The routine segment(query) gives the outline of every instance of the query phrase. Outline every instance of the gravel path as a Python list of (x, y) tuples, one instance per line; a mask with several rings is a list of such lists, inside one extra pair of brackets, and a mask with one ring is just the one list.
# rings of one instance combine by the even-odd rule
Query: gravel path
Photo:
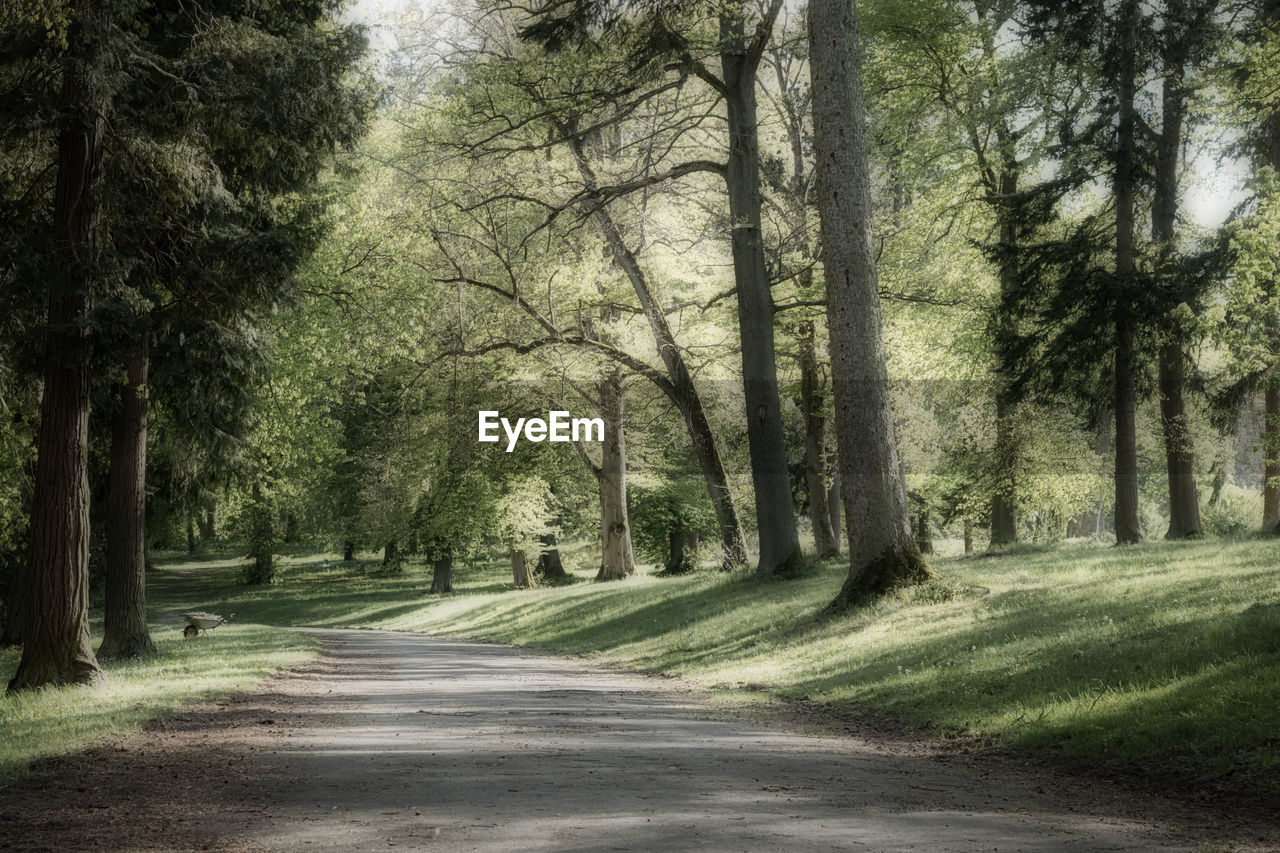
[(835, 850), (1191, 850), (1151, 824), (1108, 817), (1035, 791), (1024, 773), (1003, 779), (921, 755), (885, 750), (855, 739), (798, 735), (718, 717), (697, 694), (655, 678), (611, 672), (574, 660), (531, 655), (518, 649), (392, 632), (312, 631), (324, 644), (329, 674), (282, 682), (281, 719), (259, 721), (274, 729), (261, 776), (241, 785), (242, 820), (229, 828), (220, 815), (209, 828), (253, 847), (274, 850), (368, 850), (398, 847), (465, 851), (740, 850), (824, 851)]
[(985, 756), (958, 755), (953, 745), (882, 736), (863, 724), (842, 722), (843, 736), (796, 735), (791, 712), (764, 724), (714, 706), (704, 694), (667, 679), (614, 672), (577, 660), (532, 654), (516, 648), (385, 632), (314, 630), (324, 652), (314, 663), (280, 674), (258, 689), (187, 710), (118, 742), (40, 763), (28, 777), (0, 788), (0, 850), (363, 851), (398, 849), (453, 851), (900, 851), (1057, 851), (1222, 850), (1204, 839), (1253, 837), (1234, 851), (1275, 849), (1265, 832), (1232, 822), (1221, 812), (1183, 806)]

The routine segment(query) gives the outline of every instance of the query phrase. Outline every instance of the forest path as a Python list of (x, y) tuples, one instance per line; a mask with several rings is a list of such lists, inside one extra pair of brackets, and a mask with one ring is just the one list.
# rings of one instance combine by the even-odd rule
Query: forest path
[(1187, 827), (1187, 814), (1094, 784), (975, 757), (958, 757), (943, 745), (870, 737), (806, 735), (732, 718), (700, 693), (670, 680), (607, 670), (584, 661), (535, 654), (516, 648), (390, 632), (304, 629), (323, 644), (321, 657), (249, 691), (159, 722), (121, 743), (46, 762), (22, 783), (0, 789), (0, 850), (231, 850), (664, 851), (703, 849), (716, 851), (919, 850), (937, 851), (1190, 850), (1197, 841), (1167, 832), (1169, 824)]
[(366, 850), (405, 847), (492, 851), (709, 850), (1109, 850), (1176, 849), (1179, 844), (1149, 824), (1076, 811), (1077, 806), (1028, 790), (1029, 779), (988, 779), (919, 755), (894, 754), (856, 740), (797, 735), (719, 718), (697, 694), (656, 678), (607, 671), (578, 660), (534, 655), (520, 649), (396, 633), (326, 630), (309, 632), (323, 641), (329, 673), (315, 679), (287, 679), (275, 685), (286, 698), (272, 728), (276, 740), (263, 757), (268, 774), (242, 792), (248, 801), (263, 803), (233, 833), (254, 847), (285, 850)]

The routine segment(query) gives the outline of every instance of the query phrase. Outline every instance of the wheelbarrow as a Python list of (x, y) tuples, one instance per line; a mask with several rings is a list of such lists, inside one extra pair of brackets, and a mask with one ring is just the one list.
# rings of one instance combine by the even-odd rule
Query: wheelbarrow
[(199, 611), (185, 612), (182, 615), (187, 624), (184, 628), (183, 634), (186, 639), (197, 636), (200, 631), (210, 631), (234, 617), (235, 613), (230, 613), (226, 617)]

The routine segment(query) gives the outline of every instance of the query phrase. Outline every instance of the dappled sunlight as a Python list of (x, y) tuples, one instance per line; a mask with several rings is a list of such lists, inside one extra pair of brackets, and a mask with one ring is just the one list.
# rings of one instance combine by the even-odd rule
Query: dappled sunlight
[[(166, 715), (182, 705), (251, 686), (278, 669), (302, 663), (315, 655), (316, 643), (293, 632), (254, 625), (226, 625), (187, 641), (173, 625), (152, 625), (152, 633), (158, 652), (155, 657), (138, 661), (103, 662), (107, 680), (101, 685), (51, 688), (0, 696), (0, 730), (7, 735), (0, 743), (0, 778), (22, 772), (32, 760), (80, 749), (137, 728), (149, 720)], [(17, 653), (8, 649), (0, 659), (0, 676), (6, 684), (17, 664)]]
[[(624, 582), (513, 590), (501, 559), (458, 568), (453, 595), (427, 596), (430, 572), (420, 559), (408, 559), (400, 572), (383, 574), (375, 560), (345, 564), (328, 555), (294, 556), (278, 584), (257, 588), (237, 585), (235, 562), (162, 565), (156, 574), (154, 613), (182, 604), (238, 613), (236, 622), (200, 639), (204, 672), (171, 672), (208, 691), (236, 674), (214, 644), (245, 643), (245, 653), (270, 654), (271, 638), (245, 623), (381, 628), (492, 640), (577, 654), (599, 662), (683, 676), (708, 686), (863, 705), (900, 714), (909, 720), (1072, 756), (1123, 763), (1157, 756), (1210, 769), (1239, 751), (1238, 742), (1266, 743), (1265, 728), (1280, 725), (1275, 695), (1280, 608), (1274, 565), (1280, 565), (1280, 543), (1248, 542), (1152, 543), (1122, 550), (1080, 543), (1004, 555), (937, 559), (946, 580), (939, 596), (907, 589), (836, 619), (818, 620), (816, 614), (838, 587), (847, 567), (834, 560), (795, 580), (768, 583), (747, 574), (704, 572), (673, 578), (641, 576)], [(172, 627), (158, 632), (168, 650), (185, 649)], [(419, 672), (444, 679), (457, 675), (423, 660)]]
[(287, 737), (277, 738), (264, 755), (268, 774), (242, 792), (245, 801), (270, 801), (270, 810), (248, 810), (240, 837), (257, 848), (422, 846), (428, 837), (449, 850), (658, 848), (827, 850), (857, 844), (873, 849), (936, 848), (943, 843), (1035, 850), (1137, 849), (1146, 838), (1142, 825), (1073, 809), (1022, 788), (1017, 781), (978, 780), (920, 755), (885, 752), (834, 738), (788, 734), (707, 716), (700, 696), (659, 688), (648, 680), (589, 667), (573, 660), (531, 656), (521, 649), (402, 634), (319, 631), (338, 680), (310, 690), (304, 683), (284, 709)]
[[(1182, 741), (1190, 734), (1227, 752), (1241, 730), (1280, 723), (1274, 700), (1254, 708), (1212, 700), (1234, 677), (1221, 664), (1244, 660), (1271, 671), (1280, 629), (1274, 566), (1280, 563), (1280, 544), (1254, 541), (1151, 544), (1123, 549), (1074, 544), (1001, 556), (942, 559), (937, 564), (961, 592), (949, 600), (916, 602), (910, 592), (894, 595), (837, 620), (815, 621), (814, 615), (838, 586), (845, 567), (833, 562), (796, 581), (763, 583), (749, 576), (712, 573), (560, 588), (459, 595), (390, 604), (406, 580), (369, 584), (346, 601), (301, 600), (299, 610), (332, 614), (330, 624), (417, 630), (443, 635), (480, 637), (586, 655), (595, 660), (686, 676), (709, 686), (766, 688), (780, 695), (868, 704), (949, 730), (965, 730), (1029, 746), (1050, 744), (1067, 755), (1105, 754), (1112, 761), (1140, 760), (1150, 750), (1175, 751), (1177, 745), (1110, 733), (1114, 728), (1177, 732)], [(492, 586), (491, 576), (467, 578), (472, 590)], [(386, 609), (360, 604), (366, 594)]]

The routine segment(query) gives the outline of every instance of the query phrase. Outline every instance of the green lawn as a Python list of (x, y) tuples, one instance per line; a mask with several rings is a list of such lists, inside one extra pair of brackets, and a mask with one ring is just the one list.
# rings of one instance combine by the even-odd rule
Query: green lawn
[[(0, 731), (7, 733), (0, 769), (71, 747), (209, 692), (234, 689), (309, 654), (308, 641), (260, 625), (309, 625), (397, 629), (502, 641), (590, 657), (605, 663), (683, 676), (715, 689), (750, 688), (753, 696), (808, 697), (825, 703), (854, 703), (925, 724), (944, 734), (961, 734), (1086, 765), (1171, 772), (1190, 779), (1227, 773), (1272, 785), (1280, 750), (1280, 542), (1244, 540), (1148, 544), (1123, 549), (1071, 544), (995, 557), (939, 558), (942, 583), (903, 593), (837, 619), (818, 621), (813, 616), (838, 589), (845, 567), (831, 562), (798, 579), (771, 582), (708, 571), (671, 579), (644, 575), (614, 585), (590, 583), (589, 548), (567, 554), (582, 583), (520, 592), (511, 588), (506, 563), (481, 561), (456, 569), (457, 593), (428, 597), (429, 571), (412, 558), (401, 573), (385, 574), (375, 559), (347, 565), (326, 554), (284, 557), (278, 584), (242, 587), (236, 559), (189, 561), (183, 556), (162, 560), (151, 582), (154, 615), (191, 607), (238, 614), (235, 622), (198, 641), (183, 642), (174, 626), (156, 627), (163, 654), (153, 663), (111, 669), (112, 686), (100, 691), (72, 690), (0, 700)], [(0, 656), (0, 675), (12, 668), (15, 658)]]
[[(196, 639), (184, 640), (173, 609), (207, 608), (201, 595), (209, 571), (191, 572), (168, 566), (151, 581), (150, 621), (159, 654), (146, 661), (105, 664), (108, 680), (103, 686), (55, 688), (9, 695), (0, 693), (0, 782), (23, 772), (33, 760), (80, 750), (114, 736), (134, 730), (149, 720), (171, 714), (175, 709), (203, 698), (251, 687), (281, 668), (295, 666), (314, 656), (319, 648), (315, 642), (291, 631), (236, 620)], [(19, 661), (19, 649), (4, 649), (0, 651), (0, 686), (7, 684)], [(93, 624), (95, 649), (100, 639), (101, 626), (99, 618)]]
[(402, 574), (382, 575), (375, 560), (350, 566), (317, 555), (287, 562), (280, 584), (259, 590), (235, 586), (229, 575), (214, 593), (218, 604), (256, 622), (398, 629), (502, 641), (591, 657), (601, 662), (682, 676), (714, 688), (749, 688), (782, 697), (807, 697), (829, 703), (855, 703), (929, 725), (943, 734), (960, 733), (1010, 747), (1052, 753), (1069, 762), (1174, 772), (1185, 779), (1234, 772), (1262, 779), (1274, 773), (1280, 753), (1280, 543), (1258, 540), (1147, 544), (1125, 548), (1070, 544), (992, 557), (938, 558), (943, 583), (896, 596), (839, 619), (819, 622), (812, 616), (837, 590), (845, 567), (831, 562), (800, 579), (768, 582), (710, 572), (675, 578), (639, 576), (626, 582), (518, 591), (510, 588), (506, 565), (492, 562), (458, 568), (458, 592), (442, 598), (424, 595), (430, 581), (425, 567), (411, 562)]

